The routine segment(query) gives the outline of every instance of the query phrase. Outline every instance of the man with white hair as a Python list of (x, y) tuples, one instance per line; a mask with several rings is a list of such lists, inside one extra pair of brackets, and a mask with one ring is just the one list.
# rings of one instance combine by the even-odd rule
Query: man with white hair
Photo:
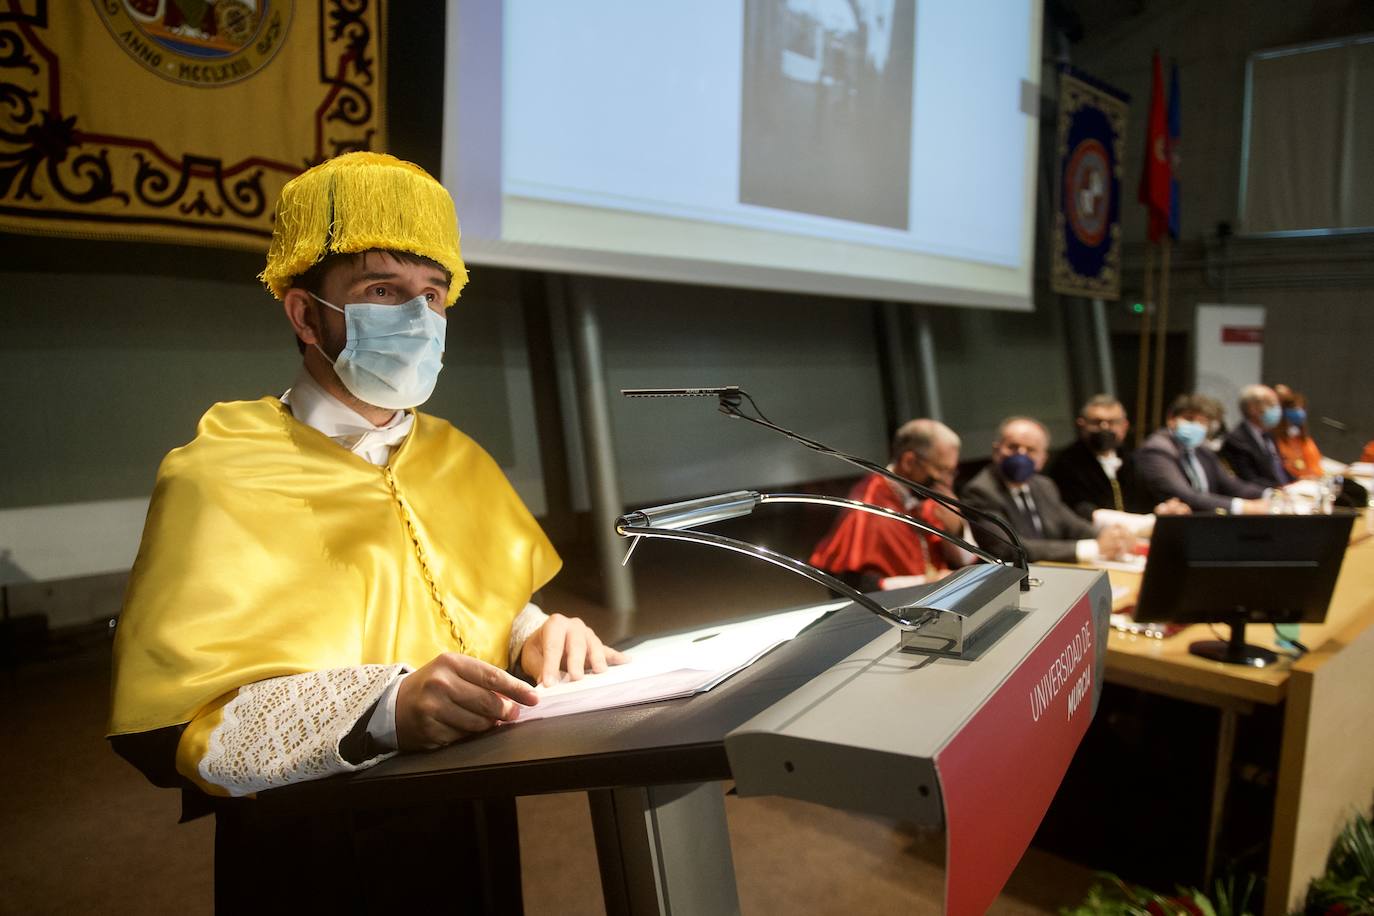
[(1282, 411), (1277, 393), (1270, 387), (1258, 384), (1244, 386), (1241, 392), (1239, 406), (1243, 419), (1225, 437), (1220, 453), (1237, 477), (1264, 487), (1278, 487), (1291, 483), (1293, 478), (1285, 469), (1271, 432), (1282, 420)]
[[(859, 511), (845, 511), (815, 550), (808, 561), (865, 592), (933, 581), (946, 575), (951, 568), (972, 562), (973, 556), (933, 534), (926, 534), (900, 522)], [(899, 428), (894, 436), (888, 470), (952, 498), (952, 485), (959, 461), (960, 439), (949, 427), (933, 419), (913, 419)], [(911, 490), (877, 474), (868, 474), (849, 493), (849, 498), (909, 515), (933, 527), (964, 538), (964, 519), (935, 501), (919, 499)]]

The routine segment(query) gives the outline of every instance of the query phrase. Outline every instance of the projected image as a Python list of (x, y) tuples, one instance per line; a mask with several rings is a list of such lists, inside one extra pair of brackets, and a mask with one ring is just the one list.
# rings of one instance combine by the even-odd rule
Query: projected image
[(739, 196), (744, 203), (901, 229), (909, 228), (908, 214), (916, 0), (745, 0)]

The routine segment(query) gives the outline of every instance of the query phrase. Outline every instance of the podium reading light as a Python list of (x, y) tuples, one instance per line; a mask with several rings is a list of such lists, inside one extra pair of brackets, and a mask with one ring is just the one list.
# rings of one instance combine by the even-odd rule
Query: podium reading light
[[(717, 396), (722, 413), (766, 426), (808, 447), (887, 477), (949, 507), (984, 519), (1006, 531), (1020, 558), (1016, 565), (1008, 565), (981, 548), (902, 513), (846, 498), (798, 494), (767, 494), (743, 490), (630, 512), (617, 519), (616, 532), (632, 541), (626, 562), (642, 537), (687, 541), (729, 550), (769, 562), (831, 589), (902, 628), (902, 647), (944, 656), (961, 657), (986, 627), (1019, 605), (1019, 591), (1030, 588), (1026, 555), (1014, 532), (998, 519), (867, 462), (832, 449), (770, 423), (743, 390), (733, 386), (725, 388), (685, 389), (639, 389), (622, 391), (626, 396), (649, 397)], [(762, 503), (810, 503), (863, 511), (897, 521), (941, 538), (991, 562), (956, 570), (913, 604), (890, 609), (820, 569), (770, 549), (728, 537), (689, 530), (697, 526), (749, 514)], [(751, 418), (738, 410), (745, 398), (762, 419)]]

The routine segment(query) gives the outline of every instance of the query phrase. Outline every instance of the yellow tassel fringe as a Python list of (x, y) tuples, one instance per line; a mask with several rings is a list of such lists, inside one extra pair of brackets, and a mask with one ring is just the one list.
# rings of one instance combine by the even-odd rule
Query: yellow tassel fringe
[(328, 255), (378, 249), (410, 252), (437, 261), (452, 274), (447, 305), (454, 303), (469, 278), (461, 255), (459, 232), (452, 199), (446, 189), (422, 168), (384, 153), (352, 152), (326, 161), (293, 178), (281, 191), (266, 267), (259, 277), (279, 300), (290, 287), (291, 281)]

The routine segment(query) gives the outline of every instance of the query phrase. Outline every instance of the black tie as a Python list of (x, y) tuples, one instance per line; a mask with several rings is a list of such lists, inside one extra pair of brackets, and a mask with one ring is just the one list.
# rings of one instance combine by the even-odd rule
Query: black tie
[(1267, 433), (1262, 439), (1271, 462), (1274, 477), (1280, 485), (1292, 482), (1292, 478), (1287, 472), (1278, 453), (1272, 438)]
[(1038, 513), (1030, 502), (1029, 493), (1025, 490), (1019, 490), (1014, 493), (1025, 520), (1038, 536), (1043, 536), (1043, 525)]

